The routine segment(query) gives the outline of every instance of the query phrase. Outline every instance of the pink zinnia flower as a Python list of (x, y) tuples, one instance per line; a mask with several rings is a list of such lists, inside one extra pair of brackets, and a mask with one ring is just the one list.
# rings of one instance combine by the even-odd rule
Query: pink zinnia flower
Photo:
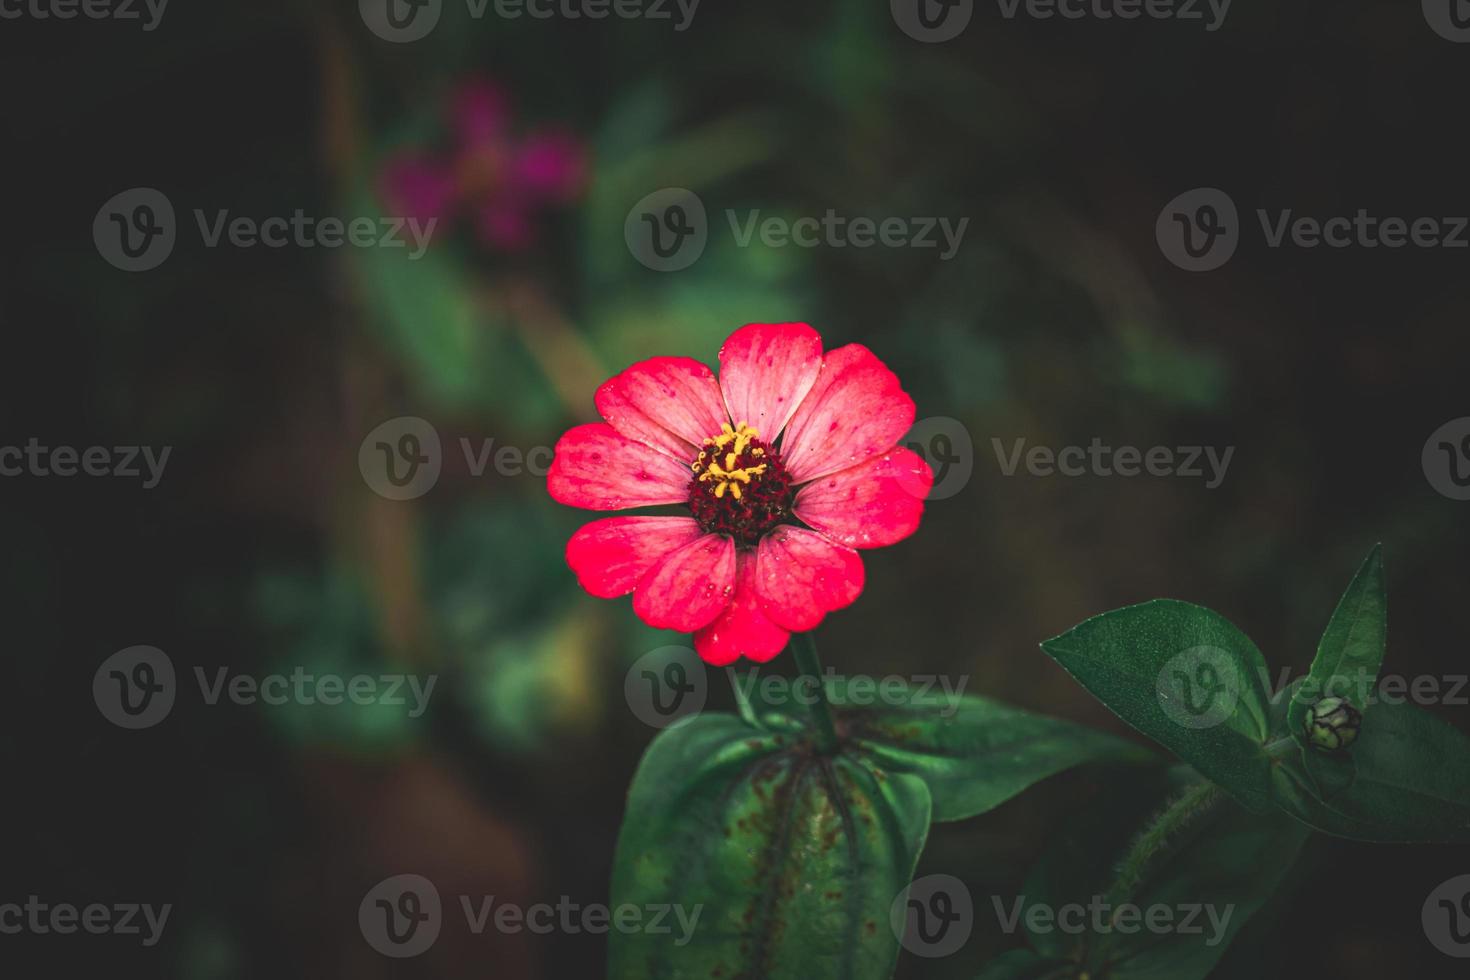
[(520, 138), (513, 133), (509, 100), (502, 89), (483, 78), (462, 82), (450, 96), (448, 111), (453, 147), (443, 154), (418, 150), (403, 151), (388, 162), (381, 176), (381, 194), (391, 208), (422, 221), (435, 217), (446, 223), (463, 213), (469, 217), (483, 243), (508, 252), (528, 246), (535, 239), (534, 213), (543, 207), (570, 202), (585, 188), (588, 176), (587, 155), (583, 143), (565, 130), (536, 130)]
[(915, 532), (934, 476), (920, 457), (897, 444), (915, 420), (914, 404), (891, 371), (865, 346), (853, 343), (824, 354), (820, 335), (806, 323), (750, 324), (733, 333), (719, 351), (720, 375), (690, 357), (658, 357), (633, 365), (600, 386), (594, 402), (606, 422), (576, 426), (560, 438), (548, 477), (548, 492), (562, 504), (602, 511), (670, 504), (686, 505), (688, 516), (614, 516), (582, 526), (567, 545), (567, 560), (585, 590), (604, 599), (632, 593), (635, 613), (650, 626), (694, 633), (696, 651), (709, 664), (726, 665), (742, 657), (767, 662), (784, 648), (791, 632), (811, 630), (830, 612), (852, 604), (864, 586), (864, 568), (857, 549), (888, 546)]

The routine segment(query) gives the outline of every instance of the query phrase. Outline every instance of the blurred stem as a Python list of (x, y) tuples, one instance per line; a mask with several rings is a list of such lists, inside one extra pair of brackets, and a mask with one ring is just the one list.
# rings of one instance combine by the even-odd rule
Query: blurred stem
[(580, 417), (591, 403), (591, 395), (606, 377), (606, 371), (585, 338), (540, 285), (529, 278), (511, 278), (503, 283), (503, 294), (507, 311), (524, 345), (538, 364), (569, 414)]
[(799, 670), (814, 681), (815, 697), (811, 706), (811, 713), (817, 748), (820, 754), (827, 755), (836, 754), (839, 742), (826, 693), (821, 664), (812, 634), (808, 632), (798, 632), (791, 635), (791, 644)]

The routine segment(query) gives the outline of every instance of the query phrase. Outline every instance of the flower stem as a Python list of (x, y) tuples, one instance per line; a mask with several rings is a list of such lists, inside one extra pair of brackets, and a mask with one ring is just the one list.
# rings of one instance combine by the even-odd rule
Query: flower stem
[[(747, 695), (747, 690), (735, 668), (731, 666), (726, 668), (740, 716), (745, 722), (753, 727), (759, 727), (759, 721), (756, 713)], [(753, 678), (756, 672), (752, 669), (746, 676)]]
[(839, 741), (827, 698), (820, 660), (813, 637), (809, 632), (792, 633), (791, 644), (799, 670), (814, 681), (815, 696), (811, 705), (811, 714), (818, 752), (824, 755), (836, 754)]
[(1113, 907), (1113, 916), (1117, 916), (1117, 907), (1133, 898), (1155, 858), (1167, 848), (1172, 837), (1201, 815), (1207, 812), (1222, 794), (1215, 784), (1205, 781), (1186, 790), (1172, 801), (1136, 839), (1120, 864), (1118, 874), (1104, 901), (1104, 905)]

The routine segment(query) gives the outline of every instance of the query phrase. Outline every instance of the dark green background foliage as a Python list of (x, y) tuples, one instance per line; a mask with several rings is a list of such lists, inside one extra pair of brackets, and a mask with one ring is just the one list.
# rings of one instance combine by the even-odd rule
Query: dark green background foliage
[[(1222, 270), (1190, 275), (1162, 258), (1152, 230), (1162, 204), (1192, 186), (1224, 187), (1250, 222), (1257, 207), (1311, 214), (1464, 215), (1461, 95), (1470, 76), (1464, 52), (1432, 35), (1414, 5), (1236, 3), (1221, 32), (1170, 22), (1008, 21), (982, 3), (964, 37), (942, 46), (910, 42), (879, 0), (703, 4), (688, 32), (648, 22), (447, 21), (428, 41), (389, 47), (363, 31), (354, 3), (173, 3), (157, 31), (92, 21), (0, 23), (8, 207), (0, 250), (0, 310), (7, 336), (0, 444), (174, 446), (165, 480), (151, 492), (110, 480), (0, 480), (10, 692), (0, 731), (7, 794), (0, 895), (175, 903), (164, 944), (146, 951), (108, 937), (0, 937), (0, 958), (43, 956), (53, 972), (173, 977), (598, 977), (607, 967), (605, 936), (445, 935), (426, 958), (396, 964), (364, 946), (355, 911), (367, 887), (405, 870), (431, 877), (445, 896), (494, 894), (508, 902), (607, 902), (628, 789), (655, 734), (626, 707), (624, 672), (644, 652), (679, 641), (578, 590), (560, 553), (582, 516), (553, 505), (533, 476), (472, 478), (456, 453), (459, 436), (530, 449), (589, 416), (597, 380), (653, 353), (712, 358), (726, 333), (749, 320), (808, 320), (832, 343), (865, 342), (897, 371), (925, 416), (958, 418), (974, 438), (974, 475), (959, 494), (933, 503), (912, 540), (868, 556), (865, 595), (819, 629), (825, 663), (844, 673), (965, 676), (977, 712), (1018, 710), (1099, 730), (1117, 742), (1050, 728), (1059, 774), (1031, 786), (997, 766), (955, 798), (929, 791), (924, 760), (877, 721), (868, 755), (815, 779), (773, 749), (768, 777), (807, 795), (799, 813), (823, 827), (825, 787), (888, 801), (902, 820), (866, 835), (858, 853), (908, 856), (923, 810), (935, 815), (915, 873), (960, 876), (976, 898), (979, 925), (965, 949), (942, 961), (899, 956), (898, 977), (973, 978), (1001, 952), (1018, 975), (1059, 952), (999, 931), (989, 898), (1084, 893), (1107, 871), (1065, 856), (1113, 851), (1173, 789), (1135, 756), (1160, 750), (1092, 696), (1085, 669), (1036, 647), (1093, 616), (1166, 596), (1210, 608), (1260, 648), (1273, 690), (1308, 670), (1344, 587), (1374, 542), (1382, 541), (1392, 612), (1384, 674), (1448, 676), (1466, 672), (1467, 506), (1436, 494), (1419, 468), (1428, 433), (1467, 410), (1464, 254), (1447, 250), (1269, 249), (1256, 229)], [(596, 179), (578, 203), (547, 212), (536, 248), (503, 258), (456, 238), (412, 270), (337, 251), (204, 249), (191, 233), (161, 269), (130, 277), (99, 259), (89, 233), (100, 203), (134, 185), (164, 189), (180, 212), (356, 214), (385, 151), (433, 131), (446, 88), (473, 70), (502, 79), (526, 125), (568, 124), (591, 144)], [(1454, 976), (1419, 927), (1423, 897), (1470, 862), (1465, 844), (1388, 845), (1313, 835), (1212, 976)], [(431, 671), (442, 679), (425, 717), (179, 704), (157, 729), (121, 734), (87, 696), (98, 663), (133, 643), (162, 647), (181, 671)], [(970, 218), (962, 250), (945, 263), (932, 250), (735, 248), (723, 209)], [(1236, 447), (1226, 480), (1003, 475), (992, 444), (1087, 445), (1095, 436), (1110, 445)], [(406, 413), (431, 419), (450, 450), (439, 486), (406, 506), (374, 497), (357, 473), (357, 445), (376, 423)], [(1247, 778), (1213, 819), (1236, 862), (1275, 862), (1283, 838), (1263, 830), (1292, 801), (1321, 826), (1348, 819), (1288, 787), (1341, 785), (1343, 775), (1306, 756), (1282, 782)], [(696, 189), (716, 224), (710, 250), (689, 270), (661, 276), (632, 261), (621, 234), (633, 201), (671, 184)], [(1373, 708), (1363, 725), (1441, 744), (1470, 727), (1467, 705), (1434, 705), (1429, 719)], [(1395, 814), (1391, 755), (1357, 759), (1362, 821)], [(655, 861), (677, 861), (682, 823), (646, 822), (631, 840)], [(771, 942), (826, 935), (832, 909), (791, 907)], [(514, 283), (535, 283), (560, 316), (529, 329), (507, 298)], [(1204, 858), (1184, 868), (1235, 896), (1257, 893)], [(734, 710), (727, 683), (711, 673), (711, 708)]]

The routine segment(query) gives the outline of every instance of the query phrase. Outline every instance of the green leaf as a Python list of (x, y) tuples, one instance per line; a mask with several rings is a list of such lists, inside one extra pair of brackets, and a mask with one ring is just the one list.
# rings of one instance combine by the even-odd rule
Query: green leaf
[(1355, 771), (1351, 784), (1330, 795), (1322, 792), (1312, 768), (1322, 765), (1315, 751), (1301, 746), (1283, 756), (1272, 769), (1273, 787), (1278, 805), (1297, 819), (1327, 834), (1361, 840), (1384, 842), (1415, 842), (1470, 841), (1470, 739), (1447, 723), (1413, 705), (1384, 701), (1364, 716), (1361, 732), (1350, 751)]
[(1042, 648), (1106, 705), (1136, 729), (1163, 744), (1252, 810), (1267, 810), (1271, 801), (1270, 760), (1263, 748), (1268, 736), (1265, 660), (1250, 639), (1220, 615), (1208, 609), (1182, 601), (1161, 599), (1101, 614), (1042, 644)]
[(1292, 736), (1305, 743), (1305, 720), (1311, 705), (1325, 696), (1344, 697), (1361, 712), (1368, 708), (1368, 699), (1384, 656), (1387, 624), (1387, 596), (1380, 545), (1375, 545), (1358, 570), (1339, 602), (1321, 638), (1316, 655), (1305, 683), (1299, 685), (1291, 701), (1287, 719)]
[(874, 709), (852, 708), (838, 711), (838, 724), (875, 763), (886, 772), (912, 773), (925, 780), (933, 799), (934, 821), (960, 820), (992, 810), (1037, 782), (1076, 766), (1093, 762), (1147, 763), (1153, 759), (1152, 753), (1135, 744), (1072, 723), (1035, 714), (978, 697), (961, 696), (939, 705), (927, 704), (915, 690), (908, 690), (901, 705), (887, 705)]
[(609, 975), (616, 980), (672, 977), (853, 978), (889, 978), (900, 947), (889, 922), (890, 906), (907, 885), (927, 835), (931, 806), (925, 782), (912, 775), (882, 773), (856, 757), (818, 757), (804, 739), (759, 730), (731, 715), (704, 714), (664, 731), (649, 747), (635, 777), (621, 831), (612, 881), (612, 905), (674, 906), (672, 932), (611, 931)]

